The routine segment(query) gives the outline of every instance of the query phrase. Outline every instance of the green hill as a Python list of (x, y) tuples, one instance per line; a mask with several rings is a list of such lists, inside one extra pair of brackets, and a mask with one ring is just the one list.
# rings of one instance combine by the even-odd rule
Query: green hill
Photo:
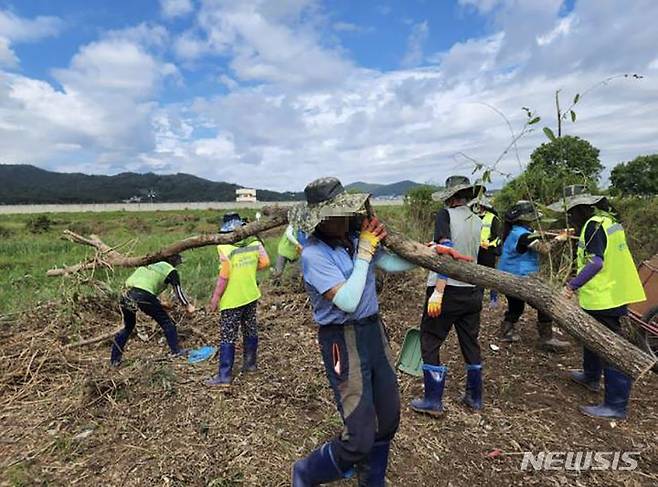
[[(153, 202), (182, 202), (235, 201), (235, 190), (242, 187), (231, 183), (211, 181), (191, 175), (182, 173), (168, 175), (123, 173), (112, 176), (51, 172), (29, 165), (0, 165), (0, 204), (43, 204), (114, 203), (134, 199), (149, 200), (149, 192), (154, 194)], [(290, 192), (282, 193), (265, 190), (258, 190), (257, 196), (260, 201), (286, 201), (302, 199), (303, 194)]]
[(361, 181), (352, 183), (346, 186), (347, 191), (364, 192), (372, 193), (374, 197), (387, 197), (404, 196), (410, 190), (416, 187), (425, 185), (409, 180), (405, 180), (390, 184), (376, 184), (361, 182)]

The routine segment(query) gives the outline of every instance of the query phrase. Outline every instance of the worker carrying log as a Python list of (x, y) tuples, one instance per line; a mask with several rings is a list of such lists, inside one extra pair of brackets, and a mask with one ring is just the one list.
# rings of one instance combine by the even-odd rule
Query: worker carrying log
[[(258, 270), (266, 269), (270, 264), (268, 254), (260, 241), (252, 236), (234, 244), (223, 244), (217, 246), (220, 263), (219, 273), (216, 284), (208, 309), (212, 313), (219, 307), (221, 311), (220, 320), (220, 338), (218, 368), (218, 373), (205, 384), (211, 386), (228, 387), (232, 382), (236, 340), (241, 329), (243, 337), (243, 372), (251, 372), (256, 370), (258, 344), (257, 303), (261, 296), (256, 276)], [(246, 223), (238, 215), (224, 223), (220, 229), (220, 233), (226, 234), (234, 231)]]
[[(411, 401), (411, 409), (417, 412), (438, 416), (444, 413), (442, 399), (447, 373), (447, 366), (440, 363), (440, 349), (454, 324), (460, 347), (467, 369), (466, 387), (462, 402), (470, 408), (478, 411), (482, 406), (482, 366), (480, 345), (478, 340), (480, 328), (480, 315), (482, 307), (483, 288), (430, 272), (421, 322), (421, 350), (423, 362), (424, 397)], [(437, 212), (434, 234), (434, 242), (442, 246), (451, 247), (474, 262), (477, 258), (480, 246), (482, 221), (466, 204), (485, 189), (482, 185), (472, 185), (468, 178), (463, 176), (452, 176), (446, 179), (446, 189), (433, 194), (432, 198), (443, 202), (446, 207)]]
[[(539, 272), (540, 264), (540, 254), (548, 254), (555, 243), (564, 242), (568, 239), (568, 233), (564, 232), (558, 236), (550, 243), (542, 239), (542, 235), (536, 233), (533, 227), (543, 216), (531, 202), (522, 200), (513, 205), (505, 214), (502, 254), (498, 263), (498, 269), (519, 276), (527, 276)], [(563, 353), (570, 347), (570, 343), (558, 339), (554, 335), (551, 317), (538, 309), (537, 314), (537, 326), (540, 348), (553, 353)], [(500, 331), (500, 339), (505, 342), (515, 342), (520, 340), (516, 327), (525, 307), (525, 302), (512, 296), (507, 296), (508, 307)]]
[(155, 320), (160, 326), (164, 333), (171, 352), (174, 356), (184, 355), (186, 351), (179, 347), (176, 326), (157, 297), (171, 284), (179, 301), (186, 307), (186, 311), (191, 314), (195, 311), (195, 307), (189, 302), (182, 289), (179, 274), (176, 269), (182, 262), (181, 254), (175, 254), (159, 262), (137, 268), (125, 282), (126, 291), (121, 295), (120, 306), (124, 324), (124, 328), (115, 336), (111, 351), (111, 365), (116, 366), (120, 365), (124, 349), (129, 338), (136, 325), (136, 311), (140, 310)]
[(379, 305), (376, 290), (375, 268), (393, 272), (409, 270), (414, 266), (379, 246), (387, 231), (370, 210), (368, 194), (347, 194), (337, 178), (321, 178), (310, 183), (305, 189), (306, 202), (290, 210), (290, 222), (310, 236), (302, 251), (301, 262), (304, 282), (313, 310), (314, 321), (318, 324), (318, 339), (325, 369), (344, 427), (343, 433), (293, 464), (292, 483), (295, 487), (318, 485), (348, 477), (356, 470), (361, 485), (384, 486), (390, 446), (399, 424), (400, 400), (396, 374), (388, 340), (379, 315)]
[[(478, 252), (477, 264), (492, 268), (496, 268), (497, 260), (501, 253), (502, 242), (501, 238), (503, 229), (501, 220), (491, 200), (484, 195), (480, 195), (469, 203), (470, 209), (482, 219), (482, 228), (480, 238), (480, 248)], [(496, 308), (498, 300), (498, 293), (493, 288), (490, 292), (490, 308)]]
[[(644, 290), (627, 244), (624, 229), (613, 213), (605, 196), (588, 194), (582, 186), (565, 187), (565, 198), (548, 207), (555, 212), (566, 212), (569, 225), (574, 225), (579, 235), (577, 254), (577, 275), (567, 283), (563, 294), (569, 298), (577, 293), (580, 306), (595, 319), (617, 334), (621, 333), (621, 317), (627, 314), (627, 305), (646, 300)], [(605, 418), (626, 418), (632, 379), (610, 363), (606, 363), (594, 352), (584, 346), (583, 351), (583, 370), (570, 372), (571, 379), (593, 392), (599, 392), (600, 378), (603, 372), (605, 387), (603, 404), (591, 406), (581, 406), (580, 411), (589, 416)]]

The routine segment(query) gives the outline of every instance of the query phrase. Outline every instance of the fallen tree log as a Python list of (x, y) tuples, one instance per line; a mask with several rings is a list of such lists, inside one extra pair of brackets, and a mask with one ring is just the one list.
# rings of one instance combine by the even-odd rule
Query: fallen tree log
[(230, 233), (222, 234), (208, 234), (193, 236), (177, 242), (151, 253), (140, 256), (125, 256), (110, 246), (101, 241), (99, 237), (95, 235), (85, 237), (68, 230), (64, 230), (64, 237), (72, 242), (90, 246), (97, 249), (97, 256), (87, 261), (71, 266), (47, 270), (47, 276), (66, 276), (84, 270), (92, 269), (102, 265), (112, 267), (139, 267), (160, 261), (167, 257), (192, 249), (211, 245), (228, 244), (234, 243), (250, 236), (287, 224), (287, 209), (276, 207), (263, 209), (266, 218), (248, 224)]
[(632, 377), (637, 378), (653, 368), (656, 372), (656, 361), (628, 341), (608, 329), (582, 310), (576, 301), (567, 300), (555, 289), (539, 278), (533, 277), (521, 277), (475, 264), (456, 261), (448, 257), (439, 255), (430, 248), (407, 238), (398, 233), (390, 231), (385, 243), (387, 248), (412, 263), (462, 281), (497, 290), (503, 293), (525, 301), (535, 308), (551, 316), (557, 325), (608, 361), (614, 364)]
[[(576, 302), (563, 298), (558, 291), (539, 278), (520, 277), (472, 263), (466, 263), (436, 254), (432, 249), (390, 230), (384, 243), (387, 248), (412, 263), (462, 281), (497, 290), (504, 294), (521, 299), (552, 317), (555, 324), (631, 376), (637, 378), (653, 368), (658, 373), (658, 367), (652, 358), (628, 341), (612, 332), (582, 310)], [(287, 210), (282, 208), (269, 209), (267, 218), (247, 225), (229, 234), (213, 234), (190, 237), (147, 255), (136, 257), (124, 256), (94, 236), (87, 238), (67, 231), (65, 236), (74, 242), (92, 246), (98, 250), (97, 258), (69, 267), (47, 271), (49, 276), (61, 276), (103, 264), (124, 267), (135, 267), (156, 262), (165, 257), (188, 250), (209, 245), (233, 243), (260, 232), (288, 224)]]

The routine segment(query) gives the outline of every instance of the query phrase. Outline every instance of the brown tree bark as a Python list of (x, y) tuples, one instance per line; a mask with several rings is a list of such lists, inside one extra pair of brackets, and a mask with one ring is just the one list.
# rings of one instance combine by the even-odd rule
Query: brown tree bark
[(149, 254), (138, 256), (125, 256), (100, 240), (96, 235), (84, 237), (68, 230), (64, 230), (64, 237), (72, 242), (90, 246), (97, 249), (97, 255), (91, 260), (68, 267), (52, 269), (46, 272), (48, 276), (63, 276), (104, 265), (112, 267), (139, 267), (160, 261), (167, 257), (192, 249), (211, 245), (228, 244), (234, 243), (256, 234), (287, 224), (287, 208), (265, 208), (263, 212), (266, 218), (248, 224), (230, 233), (224, 234), (208, 234), (193, 236), (177, 242)]
[(385, 242), (386, 247), (410, 262), (462, 281), (497, 290), (503, 293), (523, 300), (535, 308), (551, 316), (557, 325), (607, 360), (631, 376), (637, 378), (653, 368), (656, 369), (656, 362), (648, 355), (622, 337), (609, 330), (581, 309), (577, 302), (563, 298), (560, 292), (538, 278), (530, 277), (521, 277), (475, 264), (457, 261), (449, 257), (438, 255), (434, 250), (390, 230)]

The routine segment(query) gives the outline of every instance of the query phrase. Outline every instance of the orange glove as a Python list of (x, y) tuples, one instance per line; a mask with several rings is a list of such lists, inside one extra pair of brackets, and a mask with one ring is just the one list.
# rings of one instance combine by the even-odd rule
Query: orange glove
[(442, 304), (443, 296), (443, 292), (435, 288), (434, 292), (433, 292), (428, 301), (427, 308), (428, 317), (429, 316), (433, 318), (438, 317), (441, 313)]
[(464, 255), (460, 253), (456, 250), (452, 248), (439, 244), (434, 247), (436, 251), (439, 255), (449, 255), (454, 259), (463, 261), (470, 262), (474, 260), (472, 257)]

